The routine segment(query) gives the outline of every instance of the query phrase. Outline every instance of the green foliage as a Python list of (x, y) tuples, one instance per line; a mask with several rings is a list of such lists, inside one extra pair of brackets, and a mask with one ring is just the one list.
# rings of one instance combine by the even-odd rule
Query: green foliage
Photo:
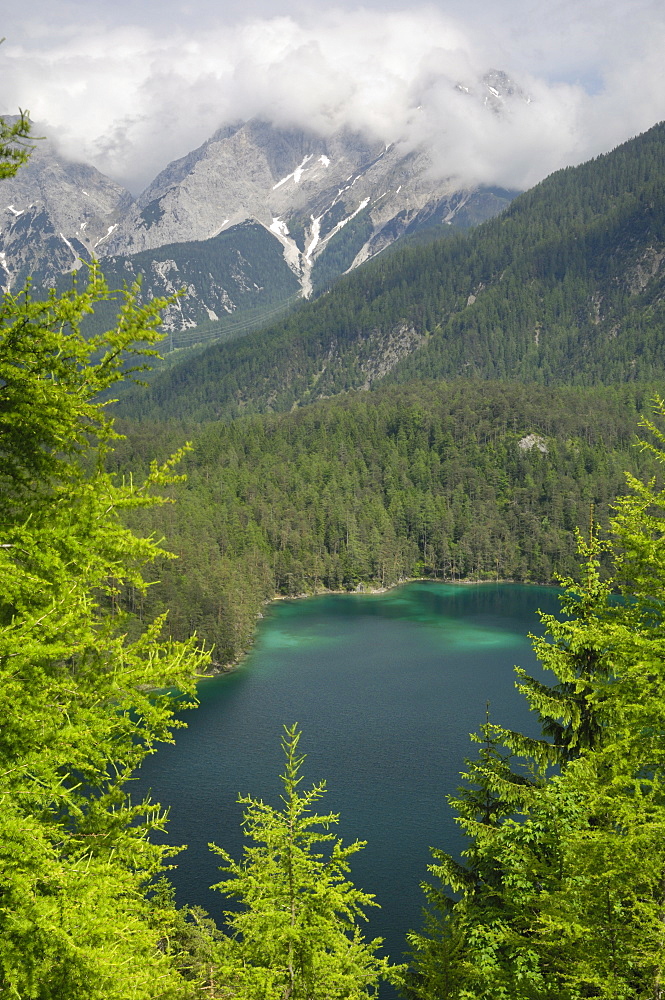
[[(171, 452), (186, 434), (193, 437), (193, 450), (185, 459), (187, 482), (172, 489), (175, 505), (131, 513), (131, 524), (142, 533), (167, 536), (180, 559), (156, 563), (150, 579), (160, 580), (144, 597), (127, 588), (123, 599), (136, 621), (170, 608), (169, 625), (173, 637), (184, 638), (195, 632), (214, 649), (217, 663), (233, 662), (249, 646), (262, 603), (275, 595), (388, 586), (408, 577), (551, 582), (555, 572), (571, 574), (576, 567), (574, 530), (586, 524), (591, 503), (606, 524), (609, 504), (623, 485), (625, 469), (648, 475), (651, 458), (631, 447), (638, 413), (647, 405), (644, 392), (634, 389), (554, 389), (462, 381), (454, 383), (386, 388), (313, 405), (291, 414), (256, 417), (203, 427), (146, 422), (122, 425), (128, 436), (111, 456), (114, 470), (147, 469), (147, 457)], [(519, 445), (532, 432), (540, 436), (548, 452)]]
[(140, 639), (129, 642), (117, 599), (123, 580), (144, 591), (142, 570), (149, 561), (167, 556), (154, 538), (138, 539), (122, 522), (121, 513), (155, 503), (152, 490), (174, 482), (171, 470), (179, 455), (152, 469), (141, 483), (129, 477), (118, 484), (104, 469), (106, 454), (118, 436), (96, 395), (125, 376), (126, 357), (155, 339), (161, 301), (139, 309), (127, 291), (114, 329), (87, 341), (80, 333), (80, 320), (110, 294), (94, 266), (86, 289), (35, 302), (28, 292), (5, 297), (0, 312), (0, 452), (2, 456), (0, 503), (0, 794), (0, 988), (3, 996), (52, 1000), (189, 996), (182, 979), (159, 944), (172, 917), (164, 910), (158, 918), (145, 899), (146, 883), (162, 869), (169, 850), (148, 841), (149, 831), (164, 828), (164, 812), (149, 800), (133, 803), (124, 788), (145, 756), (160, 742), (170, 741), (178, 710), (186, 705), (163, 689), (177, 687), (193, 699), (195, 675), (207, 658), (188, 643), (161, 639), (162, 619), (149, 623)]
[(543, 734), (556, 748), (558, 762), (568, 761), (585, 749), (599, 749), (610, 721), (603, 717), (604, 706), (600, 703), (597, 688), (600, 680), (611, 676), (612, 670), (609, 658), (604, 623), (610, 613), (611, 584), (600, 577), (600, 556), (611, 547), (599, 539), (592, 519), (587, 543), (577, 531), (578, 552), (583, 562), (583, 578), (580, 584), (568, 577), (560, 577), (559, 581), (566, 589), (562, 602), (563, 621), (549, 615), (541, 615), (541, 621), (546, 627), (546, 637), (531, 636), (534, 650), (543, 664), (556, 675), (559, 683), (550, 687), (526, 675), (522, 668), (516, 668), (518, 687), (526, 697), (531, 709), (538, 712)]
[(20, 167), (26, 164), (33, 146), (29, 142), (31, 127), (28, 112), (21, 111), (19, 115), (12, 120), (0, 116), (0, 179), (6, 179), (14, 176)]
[(223, 964), (225, 934), (202, 908), (198, 905), (175, 908), (175, 889), (164, 876), (151, 885), (150, 906), (152, 918), (165, 928), (165, 934), (159, 943), (160, 948), (168, 954), (173, 964), (187, 981), (194, 983), (200, 992), (192, 994), (219, 998), (229, 996), (229, 991), (218, 979), (218, 970)]
[[(423, 933), (410, 935), (416, 958), (410, 988), (412, 996), (525, 1000), (600, 997), (612, 1000), (660, 996), (665, 956), (662, 927), (665, 898), (665, 760), (662, 737), (665, 724), (662, 588), (664, 583), (665, 495), (656, 478), (644, 482), (629, 476), (630, 493), (616, 502), (609, 541), (620, 599), (613, 598), (597, 572), (601, 544), (594, 529), (581, 550), (585, 571), (580, 585), (568, 581), (564, 621), (546, 617), (547, 635), (534, 643), (545, 668), (554, 673), (557, 683), (550, 689), (519, 672), (520, 685), (553, 741), (531, 741), (497, 726), (485, 725), (486, 746), (466, 777), (471, 784), (454, 800), (462, 827), (470, 837), (463, 867), (439, 851), (430, 870), (438, 881), (426, 888), (430, 909)], [(652, 420), (642, 424), (656, 435), (656, 442), (641, 446), (664, 463), (663, 433)], [(447, 986), (442, 990), (440, 969), (450, 940), (457, 942)], [(665, 408), (658, 399), (656, 411), (662, 420)]]
[[(358, 841), (345, 847), (328, 828), (339, 820), (336, 814), (319, 815), (312, 809), (326, 791), (323, 783), (301, 792), (303, 755), (298, 755), (299, 732), (296, 726), (286, 727), (282, 743), (286, 759), (280, 810), (248, 796), (238, 798), (246, 807), (242, 824), (254, 846), (247, 846), (242, 861), (236, 862), (222, 847), (210, 846), (225, 861), (220, 870), (227, 876), (216, 888), (240, 901), (242, 909), (224, 914), (232, 931), (224, 971), (238, 997), (248, 1000), (277, 997), (305, 1000), (355, 1000), (374, 995), (379, 981), (394, 978), (399, 970), (375, 954), (382, 940), (364, 941), (359, 925), (367, 906), (376, 905), (372, 896), (357, 889), (348, 879), (350, 857), (365, 845)], [(325, 854), (318, 851), (321, 844), (326, 845)]]

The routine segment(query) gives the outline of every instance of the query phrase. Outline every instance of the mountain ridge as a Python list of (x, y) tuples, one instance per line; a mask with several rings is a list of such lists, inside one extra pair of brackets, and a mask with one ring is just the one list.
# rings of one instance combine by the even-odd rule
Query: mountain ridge
[[(136, 255), (180, 243), (203, 243), (248, 222), (264, 227), (298, 280), (304, 298), (321, 291), (345, 271), (351, 270), (409, 233), (426, 226), (468, 227), (504, 209), (516, 192), (486, 187), (436, 174), (428, 148), (409, 149), (396, 142), (387, 145), (345, 128), (328, 137), (300, 128), (280, 128), (258, 119), (223, 126), (196, 149), (167, 165), (136, 199), (94, 169), (69, 161), (46, 143), (39, 143), (32, 161), (19, 176), (4, 186), (8, 206), (0, 217), (0, 249), (4, 290), (20, 287), (29, 273), (37, 287), (52, 287), (62, 275), (95, 256), (127, 260), (132, 272)], [(498, 88), (505, 88), (505, 101), (525, 98), (503, 74), (493, 73), (483, 84), (485, 94), (468, 91), (470, 100), (478, 102), (490, 113), (501, 113), (504, 100)], [(150, 268), (143, 272), (147, 294), (160, 295), (159, 283), (151, 289)], [(190, 278), (190, 296), (199, 297), (199, 282)], [(41, 180), (52, 174), (47, 191)]]
[[(656, 380), (665, 374), (665, 345), (661, 333), (665, 320), (665, 124), (661, 124), (582, 166), (560, 170), (514, 201), (502, 215), (467, 233), (424, 245), (400, 245), (339, 281), (329, 293), (293, 312), (287, 319), (238, 343), (209, 347), (202, 356), (157, 377), (144, 399), (131, 402), (135, 413), (194, 413), (202, 420), (261, 410), (286, 410), (317, 399), (391, 380), (469, 378), (507, 378), (548, 384)], [(377, 367), (377, 358), (395, 362)]]

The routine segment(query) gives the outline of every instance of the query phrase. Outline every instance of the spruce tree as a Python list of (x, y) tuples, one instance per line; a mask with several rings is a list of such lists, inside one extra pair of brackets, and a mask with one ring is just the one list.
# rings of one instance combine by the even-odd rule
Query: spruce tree
[[(601, 545), (594, 531), (582, 548), (582, 583), (570, 584), (562, 606), (569, 618), (545, 618), (546, 636), (534, 642), (539, 656), (557, 680), (551, 689), (519, 672), (519, 683), (552, 741), (529, 739), (493, 725), (485, 725), (486, 744), (467, 777), (472, 783), (453, 802), (470, 841), (461, 864), (439, 851), (430, 870), (437, 881), (425, 887), (430, 907), (423, 933), (409, 935), (414, 949), (414, 972), (407, 984), (409, 995), (427, 1000), (450, 998), (485, 1000), (577, 1000), (594, 996), (614, 1000), (661, 997), (665, 955), (662, 930), (665, 907), (665, 760), (662, 736), (665, 726), (665, 617), (661, 598), (665, 579), (665, 493), (655, 478), (643, 483), (629, 476), (630, 493), (616, 502), (610, 538), (615, 574), (611, 583), (600, 580), (598, 560)], [(642, 445), (663, 463), (665, 436), (652, 420), (643, 423), (657, 438)], [(665, 418), (665, 405), (657, 399), (656, 413)], [(610, 598), (613, 587), (619, 591), (620, 600)]]

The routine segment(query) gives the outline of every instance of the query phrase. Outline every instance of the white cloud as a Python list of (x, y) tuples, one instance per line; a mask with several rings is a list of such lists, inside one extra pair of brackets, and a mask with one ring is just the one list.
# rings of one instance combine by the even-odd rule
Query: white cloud
[[(26, 20), (0, 49), (4, 77), (3, 112), (25, 107), (60, 140), (66, 154), (89, 161), (137, 191), (171, 160), (202, 142), (221, 124), (258, 115), (282, 125), (300, 125), (327, 133), (347, 124), (388, 142), (431, 143), (438, 171), (519, 188), (533, 183), (555, 168), (601, 152), (665, 117), (665, 90), (662, 86), (662, 53), (665, 48), (665, 19), (659, 0), (586, 0), (584, 7), (569, 0), (515, 0), (507, 12), (484, 0), (448, 0), (445, 14), (433, 6), (415, 9), (340, 9), (286, 16), (267, 0), (254, 2), (255, 16), (242, 20), (239, 6), (226, 25), (205, 2), (164, 4), (158, 26), (153, 28), (156, 5), (143, 6), (144, 24), (133, 21), (127, 7), (119, 9), (126, 24), (113, 24), (107, 9), (70, 0), (50, 26), (47, 6), (33, 1), (40, 18)], [(493, 67), (505, 70), (531, 96), (531, 103), (513, 100), (500, 118), (458, 92), (455, 83), (476, 86), (482, 74)]]

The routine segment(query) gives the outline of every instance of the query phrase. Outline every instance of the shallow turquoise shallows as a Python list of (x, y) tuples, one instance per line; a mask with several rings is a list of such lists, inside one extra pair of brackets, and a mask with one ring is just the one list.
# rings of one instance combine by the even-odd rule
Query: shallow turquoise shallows
[(339, 832), (345, 840), (366, 839), (369, 846), (356, 856), (351, 875), (357, 886), (375, 894), (382, 908), (372, 911), (368, 934), (384, 936), (390, 957), (400, 959), (406, 930), (419, 927), (423, 899), (419, 884), (426, 878), (430, 844), (457, 854), (464, 846), (446, 799), (457, 788), (465, 757), (476, 754), (468, 737), (484, 720), (488, 701), (491, 720), (536, 736), (539, 727), (514, 686), (513, 665), (518, 664), (541, 677), (526, 633), (542, 631), (536, 611), (559, 612), (555, 589), (498, 584), (452, 585), (416, 581), (381, 595), (331, 595), (272, 604), (260, 626), (254, 649), (236, 672), (200, 684), (201, 707), (185, 716), (189, 728), (178, 732), (176, 744), (162, 748), (146, 762), (133, 796), (150, 788), (156, 800), (170, 807), (169, 843), (189, 845), (172, 874), (180, 903), (199, 903), (218, 918), (228, 902), (207, 887), (219, 880), (215, 859), (206, 846), (211, 839), (239, 858), (241, 850), (239, 791), (278, 804), (282, 725), (297, 722), (302, 730), (301, 749), (308, 754), (304, 771), (307, 785), (326, 778), (328, 790), (320, 811), (341, 813)]

